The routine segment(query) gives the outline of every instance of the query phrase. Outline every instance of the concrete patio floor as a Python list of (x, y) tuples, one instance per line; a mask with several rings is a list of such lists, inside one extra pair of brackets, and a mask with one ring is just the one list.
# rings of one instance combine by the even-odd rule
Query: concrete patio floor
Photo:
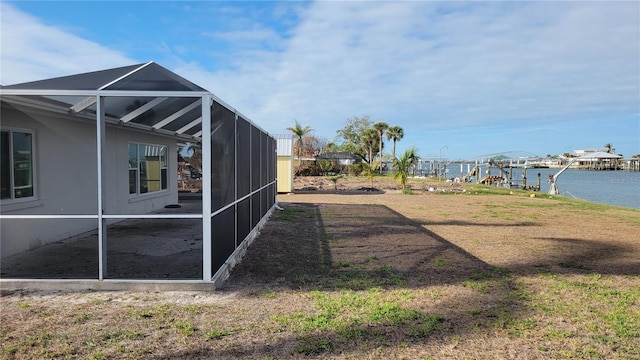
[[(202, 219), (127, 219), (107, 227), (107, 267), (105, 279), (180, 280), (202, 280)], [(32, 250), (10, 256), (1, 260), (0, 275), (1, 279), (98, 279), (99, 272), (98, 257), (98, 238), (96, 230), (42, 246)], [(202, 203), (197, 199), (180, 198), (179, 208), (167, 208), (157, 212), (174, 214), (201, 213)]]

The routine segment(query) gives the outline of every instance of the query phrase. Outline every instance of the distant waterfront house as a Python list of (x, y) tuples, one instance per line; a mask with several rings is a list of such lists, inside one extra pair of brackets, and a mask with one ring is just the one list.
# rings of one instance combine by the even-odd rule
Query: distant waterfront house
[(330, 162), (333, 169), (329, 173), (336, 171), (349, 173), (351, 171), (350, 166), (362, 162), (362, 158), (360, 156), (347, 152), (326, 152), (319, 154), (316, 158), (316, 162), (326, 162)]
[(347, 152), (326, 152), (322, 153), (316, 157), (316, 160), (328, 160), (333, 162), (337, 165), (342, 166), (346, 166), (362, 162), (362, 158), (357, 155)]
[(628, 159), (623, 159), (620, 161), (622, 165), (622, 170), (629, 171), (640, 171), (640, 158), (626, 158)]
[(575, 154), (580, 157), (592, 155), (603, 154), (612, 155), (614, 155), (608, 152), (607, 152), (605, 148), (597, 148), (593, 147), (595, 148), (590, 148), (578, 149), (574, 150), (574, 154)]
[[(206, 90), (153, 62), (106, 70), (0, 87), (1, 116), (0, 131), (1, 168), (0, 231), (0, 255), (3, 259), (92, 231), (96, 232), (96, 240), (87, 251), (97, 257), (96, 266), (87, 273), (86, 279), (95, 281), (149, 279), (150, 275), (139, 273), (115, 279), (108, 276), (107, 265), (116, 263), (119, 254), (109, 242), (108, 226), (129, 220), (133, 231), (137, 219), (152, 221), (146, 237), (152, 239), (159, 233), (176, 230), (166, 225), (169, 220), (196, 221), (201, 250), (190, 262), (199, 264), (199, 270), (190, 281), (203, 284), (213, 284), (222, 279), (273, 209), (276, 193), (276, 141), (257, 125)], [(202, 198), (198, 209), (190, 213), (171, 212), (166, 208), (178, 204), (178, 143), (198, 143), (202, 150)], [(152, 281), (177, 280), (169, 272)], [(133, 254), (128, 262), (135, 262), (142, 254)], [(155, 262), (170, 261), (159, 257)], [(87, 259), (75, 259), (79, 264)], [(174, 239), (183, 242), (193, 239)]]
[(602, 151), (602, 149), (591, 148), (589, 149), (585, 149), (575, 150), (574, 153), (580, 158), (574, 167), (585, 169), (600, 170), (616, 170), (621, 166), (620, 160), (622, 160), (623, 156)]

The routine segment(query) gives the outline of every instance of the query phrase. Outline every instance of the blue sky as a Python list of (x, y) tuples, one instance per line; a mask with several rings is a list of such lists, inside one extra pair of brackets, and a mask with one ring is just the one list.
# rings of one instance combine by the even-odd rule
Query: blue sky
[(353, 1), (308, 2), (134, 1), (0, 1), (0, 82), (6, 85), (150, 61), (154, 61), (214, 93), (271, 133), (285, 133), (295, 120), (314, 129), (316, 135), (331, 141), (350, 117), (366, 115), (405, 128), (405, 138), (398, 143), (398, 152), (415, 145), (420, 156), (459, 159), (509, 151), (522, 151), (544, 156), (612, 143), (617, 152), (629, 156), (640, 153), (640, 3), (636, 1), (616, 2), (569, 1), (519, 2)]

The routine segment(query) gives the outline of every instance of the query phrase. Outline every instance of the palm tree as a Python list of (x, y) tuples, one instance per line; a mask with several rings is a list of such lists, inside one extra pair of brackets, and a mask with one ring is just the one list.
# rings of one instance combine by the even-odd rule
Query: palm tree
[[(376, 171), (375, 166), (371, 166), (371, 165), (366, 163), (362, 163), (362, 171), (361, 175), (364, 175), (369, 178), (369, 180), (371, 183), (371, 187), (373, 190), (373, 175), (374, 177)], [(374, 164), (377, 165), (379, 164)]]
[(378, 132), (373, 127), (364, 131), (361, 138), (362, 142), (366, 146), (368, 153), (368, 158), (369, 166), (371, 166), (373, 159), (373, 150), (378, 139)]
[(306, 135), (313, 131), (309, 126), (302, 127), (297, 120), (293, 120), (295, 121), (295, 127), (289, 127), (286, 129), (292, 132), (296, 139), (296, 144), (299, 164), (298, 162), (299, 167), (301, 164), (301, 156), (302, 150), (304, 146), (304, 139)]
[(373, 183), (375, 172), (376, 167), (377, 167), (380, 160), (377, 160), (377, 161), (373, 163), (373, 165), (365, 163), (363, 163), (363, 166), (361, 175), (365, 175), (370, 180), (371, 188), (372, 189), (374, 188)]
[(393, 146), (392, 159), (395, 159), (396, 142), (402, 139), (404, 135), (403, 129), (399, 126), (393, 126), (388, 128), (386, 134), (387, 140), (393, 140)]
[[(615, 154), (615, 149), (611, 143), (606, 143), (604, 146), (605, 149), (607, 153), (611, 154)], [(614, 159), (610, 160), (612, 161), (614, 168), (614, 169), (618, 169), (620, 165), (620, 160), (618, 159)]]
[(607, 153), (612, 154), (615, 152), (615, 149), (611, 143), (607, 143), (604, 145), (604, 149), (605, 147)]
[(394, 178), (402, 185), (402, 190), (406, 190), (406, 184), (409, 173), (412, 166), (416, 165), (419, 158), (415, 153), (415, 148), (410, 146), (400, 158), (395, 158), (393, 161), (393, 166), (395, 170), (394, 174)]
[[(377, 132), (379, 137), (379, 159), (383, 160), (382, 159), (383, 137), (383, 136), (385, 132), (389, 127), (389, 125), (384, 122), (381, 121), (374, 124), (373, 127)], [(380, 172), (382, 172), (382, 161), (380, 161)]]

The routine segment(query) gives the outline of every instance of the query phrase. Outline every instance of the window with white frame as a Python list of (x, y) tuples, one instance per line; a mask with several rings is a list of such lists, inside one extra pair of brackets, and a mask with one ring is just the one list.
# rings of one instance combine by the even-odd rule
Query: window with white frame
[(33, 131), (25, 130), (1, 129), (0, 132), (0, 199), (4, 201), (17, 201), (26, 200), (35, 196), (34, 188)]
[(129, 143), (128, 147), (129, 161), (129, 195), (137, 195), (160, 191), (167, 189), (167, 166), (167, 147), (162, 145)]

